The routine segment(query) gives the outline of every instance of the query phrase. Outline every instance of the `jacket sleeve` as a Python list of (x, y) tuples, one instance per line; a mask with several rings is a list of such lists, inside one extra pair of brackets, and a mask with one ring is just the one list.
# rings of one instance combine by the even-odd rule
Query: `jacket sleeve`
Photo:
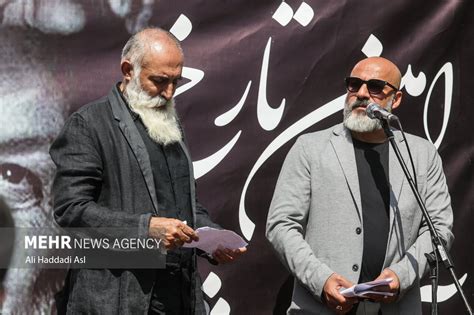
[(282, 262), (298, 280), (302, 284), (310, 291), (316, 300), (321, 301), (321, 296), (325, 282), (333, 272), (329, 267), (318, 259), (304, 238), (310, 204), (311, 190), (311, 178), (310, 165), (304, 149), (303, 141), (299, 138), (287, 155), (280, 173), (269, 210), (266, 228), (266, 235)]
[[(428, 166), (426, 176), (420, 173), (418, 177), (426, 177), (425, 190), (420, 193), (431, 218), (434, 226), (440, 236), (446, 243), (447, 250), (451, 247), (454, 237), (451, 231), (453, 224), (453, 216), (450, 198), (442, 165), (441, 159), (433, 145), (429, 144), (429, 153)], [(396, 273), (400, 281), (400, 294), (399, 298), (415, 283), (416, 279), (421, 279), (428, 269), (427, 259), (423, 254), (433, 252), (431, 237), (426, 221), (422, 219), (417, 238), (415, 242), (410, 246), (400, 261), (388, 267), (390, 269)], [(421, 211), (419, 208), (415, 211)]]
[(203, 206), (196, 200), (196, 226), (197, 228), (206, 226), (218, 229), (222, 229), (223, 228), (219, 225), (213, 222), (209, 216), (207, 209)]
[(98, 140), (94, 135), (87, 122), (79, 113), (75, 113), (68, 120), (59, 135), (50, 148), (50, 154), (57, 168), (52, 189), (55, 221), (62, 227), (101, 228), (109, 228), (118, 227), (127, 229), (127, 237), (143, 238), (148, 236), (148, 228), (151, 214), (135, 214), (131, 211), (127, 213), (121, 209), (112, 209), (102, 206), (97, 203), (101, 189), (104, 157), (100, 155)]

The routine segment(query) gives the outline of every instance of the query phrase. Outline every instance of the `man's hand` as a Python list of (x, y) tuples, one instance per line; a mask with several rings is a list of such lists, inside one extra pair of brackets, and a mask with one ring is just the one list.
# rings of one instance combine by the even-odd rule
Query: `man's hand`
[(334, 273), (327, 279), (323, 289), (323, 294), (326, 301), (327, 306), (333, 310), (338, 314), (344, 314), (348, 312), (358, 300), (355, 298), (347, 298), (340, 294), (340, 290), (344, 288), (350, 288), (353, 284), (342, 276), (338, 274)]
[(149, 235), (153, 238), (161, 240), (166, 249), (174, 249), (182, 246), (185, 242), (190, 243), (193, 241), (198, 241), (199, 239), (195, 231), (180, 220), (170, 218), (158, 217), (152, 217), (150, 221), (149, 228)]
[(218, 249), (212, 254), (213, 259), (217, 261), (219, 264), (223, 264), (227, 263), (232, 262), (247, 251), (247, 247), (243, 247), (234, 250), (226, 248)]
[(394, 296), (367, 295), (367, 298), (376, 302), (389, 303), (394, 302), (397, 298), (399, 291), (400, 284), (398, 276), (391, 270), (387, 268), (383, 270), (379, 276), (375, 280), (390, 278), (394, 280), (387, 286), (383, 286), (375, 288), (373, 290), (384, 292), (390, 292), (394, 293)]

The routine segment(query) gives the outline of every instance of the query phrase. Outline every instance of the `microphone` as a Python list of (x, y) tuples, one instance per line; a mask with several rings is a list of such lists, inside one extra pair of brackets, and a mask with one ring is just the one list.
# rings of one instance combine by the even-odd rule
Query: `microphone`
[(367, 106), (366, 111), (367, 116), (372, 119), (376, 119), (389, 121), (394, 120), (398, 120), (398, 117), (380, 106), (376, 103), (372, 103)]

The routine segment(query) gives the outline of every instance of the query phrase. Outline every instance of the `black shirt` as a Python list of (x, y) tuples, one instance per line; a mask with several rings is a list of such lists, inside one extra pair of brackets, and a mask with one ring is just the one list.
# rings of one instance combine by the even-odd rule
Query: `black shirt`
[[(144, 142), (149, 155), (158, 203), (158, 213), (160, 217), (175, 218), (185, 222), (192, 227), (193, 220), (191, 209), (189, 171), (188, 160), (179, 143), (174, 143), (164, 146), (153, 141), (149, 136), (141, 120), (136, 118), (135, 123)], [(191, 275), (192, 249), (184, 248), (167, 251), (166, 264), (166, 269), (157, 271), (157, 281), (152, 296), (149, 314), (186, 314), (190, 312)]]
[(362, 267), (359, 282), (364, 282), (373, 280), (378, 277), (382, 270), (386, 251), (389, 227), (389, 213), (390, 199), (389, 170), (388, 166), (389, 160), (389, 149), (388, 142), (377, 144), (363, 142), (353, 139), (358, 174), (362, 208), (364, 237)]
[[(165, 146), (158, 143), (151, 139), (143, 123), (137, 114), (128, 108), (147, 150), (151, 165), (158, 204), (158, 213), (159, 217), (175, 218), (185, 222), (194, 229), (190, 189), (190, 177), (188, 160), (180, 144), (176, 142)], [(150, 304), (149, 314), (191, 314), (193, 297), (191, 296), (192, 288), (192, 279), (193, 250), (188, 248), (181, 248), (167, 251), (166, 268), (157, 270), (156, 283), (154, 287)], [(124, 103), (128, 104), (124, 97)]]
[(188, 160), (179, 143), (174, 143), (164, 146), (153, 141), (149, 136), (141, 120), (137, 119), (135, 122), (144, 142), (149, 155), (158, 203), (158, 213), (160, 217), (175, 218), (185, 222), (191, 227), (193, 227), (193, 221), (191, 209), (189, 167)]

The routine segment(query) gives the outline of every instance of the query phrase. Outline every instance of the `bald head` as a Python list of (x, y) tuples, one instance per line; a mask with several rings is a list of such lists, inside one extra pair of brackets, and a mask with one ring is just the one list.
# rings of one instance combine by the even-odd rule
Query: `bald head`
[(354, 67), (351, 73), (351, 77), (355, 75), (358, 77), (364, 76), (364, 74), (370, 74), (370, 77), (375, 79), (380, 79), (388, 82), (395, 86), (395, 87), (400, 88), (401, 78), (401, 72), (395, 64), (389, 60), (382, 57), (369, 57), (358, 62)]
[(402, 92), (400, 91), (401, 77), (400, 71), (394, 63), (382, 57), (369, 57), (358, 62), (351, 71), (350, 77), (346, 79), (346, 85), (348, 92), (346, 98), (344, 110), (344, 126), (350, 130), (355, 138), (361, 141), (379, 143), (385, 141), (385, 135), (381, 128), (383, 124), (378, 120), (367, 117), (366, 112), (366, 107), (371, 103), (375, 103), (389, 111), (396, 108), (400, 105), (402, 97)]
[[(160, 107), (171, 100), (176, 90), (177, 84), (181, 78), (183, 66), (183, 55), (181, 47), (177, 39), (169, 32), (159, 28), (147, 28), (132, 36), (123, 49), (122, 56), (121, 67), (123, 78), (120, 88), (126, 98), (131, 97), (133, 90), (139, 94), (144, 92), (145, 97), (150, 97), (154, 100), (149, 105), (152, 107)], [(130, 84), (134, 79), (134, 84)], [(129, 88), (127, 92), (127, 85)]]
[(177, 54), (183, 59), (183, 54), (181, 46), (176, 37), (171, 33), (160, 28), (147, 28), (138, 32), (131, 37), (125, 45), (122, 51), (121, 62), (127, 61), (136, 66), (140, 66), (147, 55), (155, 53), (172, 54)]

